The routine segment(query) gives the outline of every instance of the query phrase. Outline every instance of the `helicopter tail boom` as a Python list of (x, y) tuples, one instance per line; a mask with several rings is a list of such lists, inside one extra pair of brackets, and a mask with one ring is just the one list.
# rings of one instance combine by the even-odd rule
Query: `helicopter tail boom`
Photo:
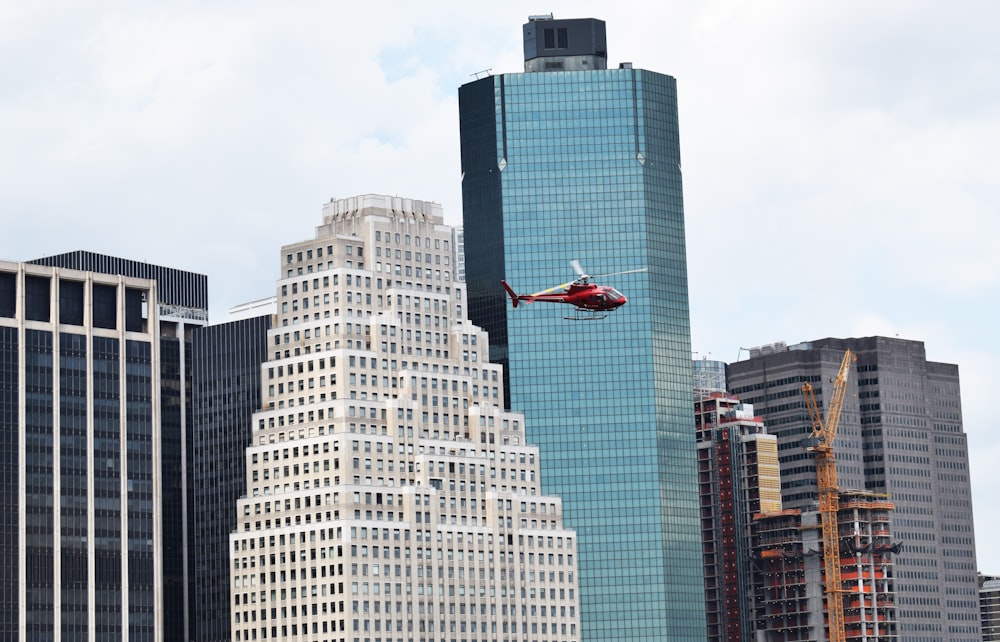
[(510, 297), (514, 308), (517, 308), (519, 303), (520, 298), (507, 282), (502, 279), (501, 283), (507, 293)]

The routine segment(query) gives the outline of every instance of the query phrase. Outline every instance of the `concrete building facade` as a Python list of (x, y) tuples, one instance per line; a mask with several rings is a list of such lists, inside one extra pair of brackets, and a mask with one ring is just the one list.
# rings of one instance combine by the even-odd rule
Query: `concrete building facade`
[[(490, 334), (489, 360), (508, 367), (510, 407), (525, 414), (530, 440), (541, 448), (546, 490), (565, 501), (567, 523), (580, 536), (583, 636), (589, 640), (705, 640), (705, 628), (696, 461), (693, 418), (690, 336), (676, 82), (674, 78), (622, 63), (609, 69), (604, 22), (596, 19), (565, 20), (536, 15), (524, 25), (524, 72), (486, 76), (459, 88), (466, 277), (471, 320)], [(649, 270), (603, 278), (626, 295), (629, 303), (601, 321), (561, 304), (538, 303), (513, 309), (501, 290), (501, 278), (523, 292), (536, 292), (577, 277), (570, 266), (575, 258), (590, 275), (601, 275), (644, 268)]]
[(82, 251), (24, 263), (0, 262), (0, 432), (2, 436), (0, 546), (0, 637), (13, 640), (180, 640), (184, 634), (184, 546), (183, 441), (190, 420), (186, 403), (191, 378), (185, 370), (186, 330), (207, 320), (206, 277), (192, 273)]
[(453, 233), (453, 255), (454, 265), (457, 267), (456, 272), (456, 281), (465, 282), (465, 258), (464, 231), (462, 227), (455, 227)]
[(283, 247), (275, 323), (268, 333), (268, 358), (262, 369), (262, 408), (252, 416), (252, 445), (246, 450), (246, 493), (237, 505), (237, 527), (230, 539), (233, 639), (364, 640), (580, 640), (576, 534), (563, 526), (561, 499), (541, 492), (540, 451), (527, 440), (524, 416), (503, 410), (502, 367), (488, 362), (488, 336), (465, 319), (468, 310), (464, 284), (455, 280), (451, 229), (443, 224), (438, 204), (386, 196), (366, 195), (327, 203), (315, 238)]
[(851, 348), (858, 358), (850, 377), (835, 449), (840, 488), (887, 493), (895, 507), (890, 516), (894, 543), (902, 543), (901, 553), (894, 556), (893, 575), (897, 597), (898, 635), (903, 642), (974, 641), (980, 637), (975, 548), (966, 436), (963, 432), (958, 367), (927, 360), (923, 343), (883, 337), (851, 339), (826, 339), (790, 346), (779, 344), (753, 354), (749, 359), (728, 364), (729, 389), (754, 406), (778, 439), (782, 474), (782, 495), (785, 508), (810, 510), (816, 499), (816, 476), (812, 456), (804, 451), (801, 442), (811, 431), (800, 388), (806, 380), (815, 387), (817, 399), (825, 405), (845, 349)]

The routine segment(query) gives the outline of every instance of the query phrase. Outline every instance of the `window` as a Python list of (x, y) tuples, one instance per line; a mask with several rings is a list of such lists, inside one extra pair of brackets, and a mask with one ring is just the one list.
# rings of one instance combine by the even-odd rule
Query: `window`
[(50, 319), (50, 282), (48, 277), (34, 276), (29, 275), (25, 277), (25, 288), (26, 292), (25, 301), (25, 318), (29, 320), (43, 321), (48, 322)]
[(59, 284), (59, 322), (63, 324), (83, 325), (84, 315), (84, 307), (83, 303), (84, 295), (84, 283), (80, 281), (71, 281), (60, 279)]
[(95, 327), (111, 329), (115, 329), (117, 325), (117, 287), (113, 285), (106, 285), (94, 283), (92, 290), (92, 322)]
[(568, 32), (567, 28), (548, 28), (543, 31), (544, 45), (544, 49), (564, 49), (568, 48)]

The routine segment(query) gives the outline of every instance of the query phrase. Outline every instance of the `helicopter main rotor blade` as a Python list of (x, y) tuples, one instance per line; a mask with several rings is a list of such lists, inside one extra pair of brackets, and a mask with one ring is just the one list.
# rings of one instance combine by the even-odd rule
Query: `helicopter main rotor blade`
[(527, 296), (537, 296), (541, 295), (550, 294), (561, 291), (565, 291), (573, 282), (569, 282), (538, 292), (537, 292)]
[(600, 278), (627, 274), (636, 273), (647, 272), (649, 268), (639, 268), (641, 269), (636, 269), (596, 275), (592, 275), (591, 278)]

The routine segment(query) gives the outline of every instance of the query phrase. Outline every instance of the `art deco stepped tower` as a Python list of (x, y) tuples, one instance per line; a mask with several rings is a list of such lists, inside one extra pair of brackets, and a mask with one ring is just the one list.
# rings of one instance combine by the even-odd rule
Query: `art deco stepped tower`
[(276, 324), (269, 332), (268, 361), (263, 365), (261, 410), (253, 416), (253, 445), (246, 451), (247, 493), (238, 503), (238, 527), (229, 540), (234, 640), (275, 639), (381, 642), (411, 640), (580, 640), (576, 535), (563, 527), (561, 499), (540, 494), (539, 450), (526, 442), (523, 416), (502, 410), (502, 368), (487, 361), (488, 335), (467, 321), (464, 284), (454, 281), (451, 228), (444, 226), (438, 204), (369, 195), (327, 203), (315, 239), (282, 248)]
[[(567, 525), (579, 532), (581, 551), (582, 636), (588, 640), (706, 640), (693, 410), (690, 338), (676, 79), (621, 63), (610, 69), (603, 20), (558, 20), (546, 15), (524, 24), (525, 72), (488, 76), (462, 86), (459, 91), (466, 270), (471, 320), (490, 334), (490, 360), (509, 366), (510, 408), (525, 413), (530, 440), (541, 448), (546, 491), (558, 494), (565, 501)], [(500, 286), (501, 278), (529, 293), (574, 279), (573, 258), (594, 275), (648, 267), (648, 271), (616, 276), (609, 282), (628, 296), (628, 304), (602, 321), (572, 321), (563, 306), (542, 303), (512, 309)]]

